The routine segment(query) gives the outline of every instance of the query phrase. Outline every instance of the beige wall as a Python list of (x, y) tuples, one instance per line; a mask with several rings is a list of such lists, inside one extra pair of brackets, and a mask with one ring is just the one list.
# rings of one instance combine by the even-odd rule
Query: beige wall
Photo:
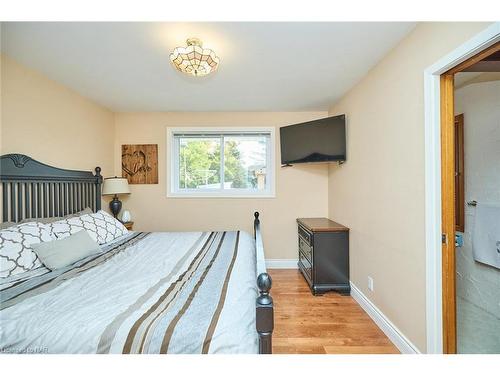
[[(339, 167), (331, 166), (329, 172), (329, 217), (350, 227), (351, 281), (422, 351), (426, 351), (425, 288), (424, 167), (424, 96), (423, 73), (424, 69), (485, 28), (489, 24), (467, 23), (425, 23), (419, 25), (360, 82), (329, 111), (331, 115), (346, 113), (348, 132), (347, 162)], [(367, 289), (367, 276), (374, 277), (374, 293)]]
[(1, 123), (1, 153), (23, 153), (45, 163), (63, 168), (92, 170), (99, 165), (106, 174), (111, 173), (113, 168), (114, 123), (113, 113), (39, 73), (24, 67), (3, 54), (1, 60)]
[[(328, 216), (328, 166), (322, 165), (296, 166), (282, 169), (276, 164), (276, 198), (247, 199), (235, 198), (228, 199), (166, 198), (166, 132), (167, 126), (175, 127), (190, 126), (240, 126), (244, 127), (273, 126), (277, 127), (303, 121), (326, 117), (327, 112), (255, 113), (239, 113), (117, 113), (115, 117), (115, 174), (121, 175), (121, 145), (129, 143), (157, 143), (159, 147), (159, 185), (131, 185), (131, 195), (123, 200), (125, 208), (130, 210), (137, 230), (170, 231), (187, 231), (221, 229), (243, 229), (251, 232), (253, 213), (256, 209), (261, 212), (266, 257), (274, 259), (296, 259), (297, 255), (295, 218), (303, 216)], [(276, 131), (276, 159), (279, 164), (279, 131)]]

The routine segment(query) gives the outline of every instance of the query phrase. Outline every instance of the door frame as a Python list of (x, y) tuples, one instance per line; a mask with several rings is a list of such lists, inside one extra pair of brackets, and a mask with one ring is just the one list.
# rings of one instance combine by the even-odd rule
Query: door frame
[[(448, 328), (446, 336), (444, 333), (443, 312), (451, 313), (443, 309), (443, 289), (443, 265), (449, 265), (450, 259), (442, 259), (442, 238), (443, 228), (442, 223), (443, 215), (441, 193), (442, 195), (441, 154), (441, 98), (442, 74), (457, 66), (500, 40), (500, 22), (496, 22), (456, 49), (429, 67), (424, 72), (425, 139), (425, 194), (426, 270), (426, 305), (427, 353), (444, 353), (448, 352), (450, 340)], [(447, 240), (454, 241), (454, 237)]]

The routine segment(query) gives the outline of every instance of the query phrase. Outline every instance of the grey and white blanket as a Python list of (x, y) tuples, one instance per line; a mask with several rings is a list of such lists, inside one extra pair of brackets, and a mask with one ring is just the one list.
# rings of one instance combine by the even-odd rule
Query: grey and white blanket
[(112, 243), (104, 246), (101, 253), (82, 260), (69, 267), (7, 284), (0, 292), (0, 352), (7, 353), (258, 353), (258, 338), (255, 327), (256, 270), (264, 266), (257, 264), (253, 238), (246, 232), (150, 233), (132, 232)]

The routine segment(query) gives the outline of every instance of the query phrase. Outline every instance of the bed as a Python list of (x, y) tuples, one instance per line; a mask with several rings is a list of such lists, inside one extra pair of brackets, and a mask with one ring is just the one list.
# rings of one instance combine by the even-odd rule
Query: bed
[[(44, 267), (2, 279), (0, 286), (0, 353), (122, 353), (126, 354), (201, 353), (255, 353), (268, 354), (272, 353), (273, 302), (269, 293), (272, 281), (265, 269), (259, 214), (254, 212), (254, 234), (238, 231), (188, 232), (129, 232), (101, 245), (99, 252), (65, 267), (51, 271)], [(24, 219), (58, 217), (79, 212), (88, 206), (96, 213), (101, 209), (101, 175), (98, 166), (94, 172), (65, 170), (46, 165), (19, 153), (1, 156), (2, 221), (19, 222)]]

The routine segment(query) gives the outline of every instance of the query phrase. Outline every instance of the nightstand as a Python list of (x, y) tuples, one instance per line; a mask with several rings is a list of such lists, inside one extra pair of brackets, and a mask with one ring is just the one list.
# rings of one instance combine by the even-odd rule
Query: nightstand
[(130, 221), (132, 222), (126, 222), (122, 223), (126, 228), (128, 230), (133, 230), (133, 226), (134, 222)]

